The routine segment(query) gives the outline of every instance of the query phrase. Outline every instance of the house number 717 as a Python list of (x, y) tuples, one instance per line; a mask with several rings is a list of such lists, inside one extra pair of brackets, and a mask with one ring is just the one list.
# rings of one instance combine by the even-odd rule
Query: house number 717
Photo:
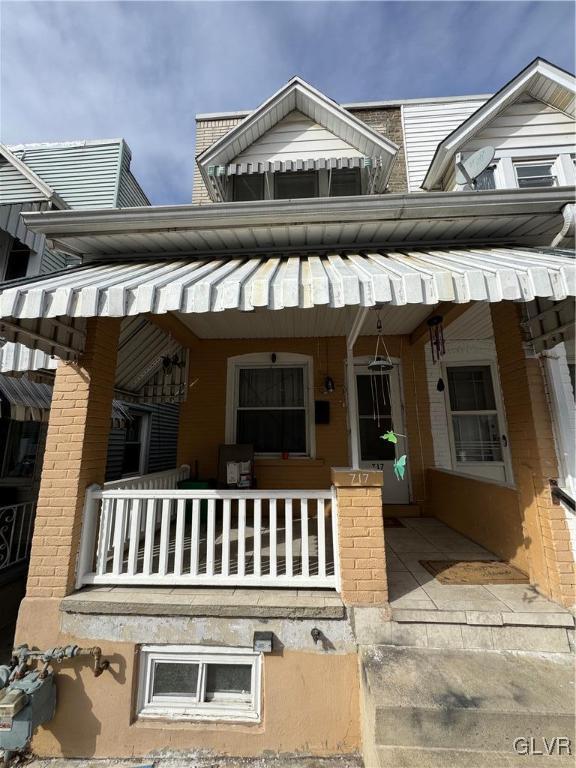
[(351, 484), (354, 485), (363, 485), (367, 483), (369, 478), (369, 473), (352, 473), (352, 477)]

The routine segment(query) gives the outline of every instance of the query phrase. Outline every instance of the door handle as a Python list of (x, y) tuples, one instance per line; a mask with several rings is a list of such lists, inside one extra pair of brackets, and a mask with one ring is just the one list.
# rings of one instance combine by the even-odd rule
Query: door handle
[(509, 447), (508, 446), (508, 440), (506, 435), (504, 433), (501, 437), (502, 443), (505, 448)]

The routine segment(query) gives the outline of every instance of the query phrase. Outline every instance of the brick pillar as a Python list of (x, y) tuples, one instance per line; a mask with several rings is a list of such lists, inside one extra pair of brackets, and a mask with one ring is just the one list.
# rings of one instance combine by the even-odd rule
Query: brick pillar
[(77, 363), (61, 363), (58, 367), (55, 379), (38, 501), (27, 587), (27, 597), (62, 597), (73, 591), (75, 565), (80, 536), (85, 490), (91, 483), (104, 483), (120, 325), (119, 317), (88, 320), (85, 352)]
[(501, 383), (506, 415), (513, 470), (523, 522), (530, 572), (530, 581), (553, 599), (569, 606), (575, 602), (575, 571), (566, 519), (563, 509), (553, 503), (548, 480), (558, 477), (558, 470), (551, 418), (542, 370), (538, 359), (527, 357), (524, 349), (519, 306), (510, 302), (491, 304), (491, 310)]
[(383, 472), (379, 471), (344, 469), (332, 468), (332, 482), (336, 489), (341, 588), (341, 597), (346, 606), (382, 606), (388, 603), (382, 503)]

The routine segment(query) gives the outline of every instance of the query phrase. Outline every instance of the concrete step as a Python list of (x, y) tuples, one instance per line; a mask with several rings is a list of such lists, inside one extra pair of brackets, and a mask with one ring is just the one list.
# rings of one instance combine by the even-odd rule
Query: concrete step
[[(364, 739), (372, 737), (373, 749), (368, 748), (365, 757), (367, 767), (394, 768), (435, 766), (465, 768), (492, 766), (536, 765), (535, 760), (547, 760), (550, 767), (573, 763), (566, 750), (569, 743), (573, 752), (575, 744), (573, 705), (574, 697), (574, 665), (569, 654), (536, 654), (500, 652), (463, 651), (375, 646), (362, 650), (364, 715), (373, 722), (365, 724)], [(520, 754), (514, 750), (514, 739), (526, 739), (520, 743), (543, 753), (547, 743), (553, 752), (552, 756)], [(552, 742), (553, 737), (562, 737), (570, 741)], [(558, 756), (561, 744), (563, 754)]]
[(419, 517), (421, 514), (421, 509), (419, 504), (391, 504), (383, 503), (383, 514), (384, 518), (389, 517), (394, 517), (398, 518), (407, 517)]

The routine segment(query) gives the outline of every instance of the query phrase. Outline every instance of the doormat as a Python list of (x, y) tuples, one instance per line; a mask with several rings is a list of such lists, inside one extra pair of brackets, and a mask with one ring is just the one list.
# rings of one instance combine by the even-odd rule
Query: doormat
[(462, 561), (450, 560), (419, 560), (420, 564), (442, 584), (459, 585), (523, 584), (529, 584), (529, 578), (518, 569), (505, 562), (481, 560)]
[(384, 517), (383, 519), (385, 528), (393, 528), (406, 527), (401, 520), (395, 517)]

